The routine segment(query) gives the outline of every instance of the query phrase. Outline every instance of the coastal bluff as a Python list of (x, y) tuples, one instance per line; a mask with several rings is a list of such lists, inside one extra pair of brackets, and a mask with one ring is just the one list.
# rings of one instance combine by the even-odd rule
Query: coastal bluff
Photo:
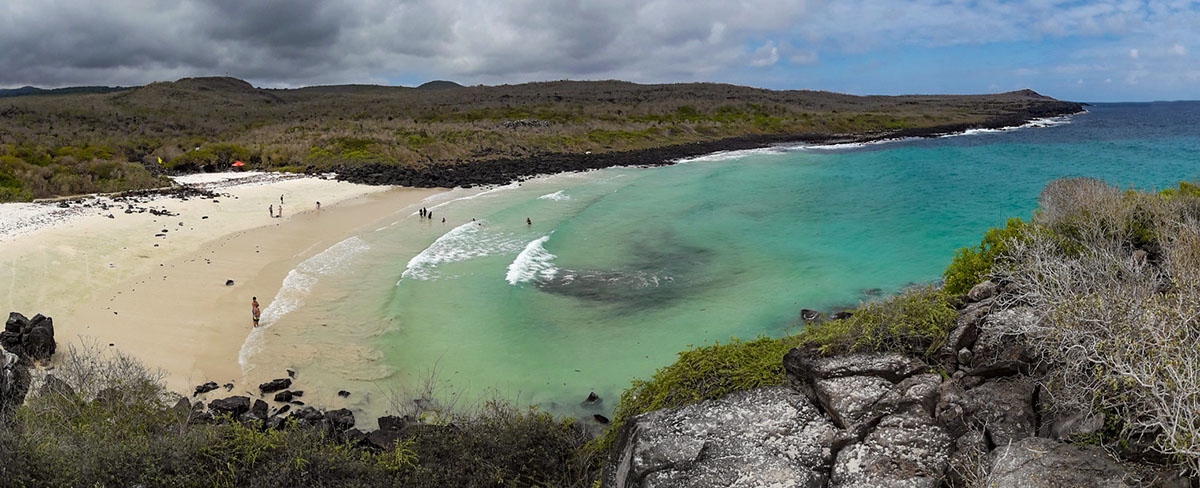
[(734, 393), (720, 399), (642, 414), (623, 425), (602, 474), (605, 488), (704, 486), (897, 487), (982, 486), (1017, 487), (1108, 486), (1194, 486), (1155, 456), (1149, 445), (1130, 445), (1118, 458), (1098, 447), (1070, 441), (1102, 430), (1104, 420), (1085, 413), (1063, 412), (1037, 380), (1045, 366), (1018, 337), (1002, 336), (1000, 322), (1029, 319), (1021, 313), (993, 311), (994, 284), (988, 281), (976, 286), (964, 299), (950, 337), (929, 362), (900, 353), (855, 353), (825, 356), (806, 348), (794, 348), (782, 359), (789, 384)]

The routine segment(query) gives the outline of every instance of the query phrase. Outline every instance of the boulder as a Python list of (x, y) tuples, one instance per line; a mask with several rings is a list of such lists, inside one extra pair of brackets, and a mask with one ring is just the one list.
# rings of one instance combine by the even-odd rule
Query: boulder
[(289, 390), (285, 390), (279, 392), (274, 395), (273, 400), (277, 402), (281, 402), (285, 403), (293, 400), (293, 392)]
[(368, 445), (382, 449), (390, 449), (394, 443), (403, 438), (405, 432), (409, 427), (415, 423), (411, 417), (384, 416), (377, 419), (379, 428), (366, 434), (366, 441)]
[(281, 378), (279, 379), (275, 379), (265, 383), (260, 384), (259, 388), (262, 393), (270, 393), (286, 389), (291, 386), (291, 379), (287, 378)]
[(832, 470), (829, 487), (866, 487), (895, 486), (936, 488), (942, 480), (949, 462), (951, 439), (922, 408), (916, 405), (911, 405), (903, 410), (883, 417), (875, 428), (860, 442), (849, 445), (838, 452)]
[(239, 395), (211, 401), (208, 405), (210, 411), (216, 414), (226, 414), (235, 419), (250, 409), (251, 403), (249, 397)]
[(818, 311), (810, 309), (802, 309), (800, 314), (803, 321), (808, 322), (817, 322), (821, 320), (822, 314)]
[(891, 382), (883, 378), (871, 376), (851, 376), (816, 380), (812, 389), (821, 410), (828, 414), (837, 427), (846, 428), (862, 420), (871, 413), (874, 406), (894, 386)]
[(997, 285), (990, 280), (985, 280), (971, 288), (967, 295), (969, 301), (974, 302), (978, 302), (993, 297), (997, 290)]
[(595, 407), (602, 403), (602, 398), (598, 396), (595, 392), (590, 392), (588, 396), (580, 405), (586, 408)]
[(796, 392), (785, 387), (772, 387), (734, 393), (725, 397), (679, 408), (650, 412), (631, 419), (621, 430), (610, 461), (604, 469), (602, 487), (759, 486), (819, 487), (825, 484), (835, 429), (814, 407)]
[(343, 408), (329, 411), (324, 414), (324, 419), (329, 425), (334, 432), (343, 432), (354, 427), (355, 421), (353, 413), (347, 409)]
[(989, 456), (990, 470), (982, 485), (999, 487), (1016, 486), (1034, 488), (1067, 487), (1123, 487), (1128, 485), (1124, 482), (1128, 474), (1122, 466), (1099, 447), (1082, 447), (1037, 437), (1028, 437), (1007, 445), (999, 445)]
[(810, 383), (818, 379), (827, 379), (851, 376), (876, 376), (895, 383), (915, 374), (927, 372), (929, 367), (922, 361), (897, 353), (854, 353), (831, 357), (823, 357), (813, 351), (803, 348), (793, 348), (784, 356), (784, 366), (789, 380), (795, 383)]
[(1041, 426), (1042, 430), (1039, 435), (1063, 441), (1068, 441), (1078, 436), (1087, 436), (1099, 432), (1104, 427), (1104, 417), (1090, 411), (1082, 410), (1071, 410), (1048, 413), (1044, 418)]
[(255, 399), (253, 404), (248, 413), (252, 417), (259, 420), (265, 420), (268, 415), (268, 404), (262, 400)]
[(194, 390), (193, 397), (197, 396), (204, 393), (218, 389), (219, 387), (217, 383), (213, 381), (209, 381), (209, 382), (196, 386)]
[(5, 324), (5, 330), (0, 333), (0, 346), (12, 353), (40, 361), (48, 360), (54, 353), (56, 348), (52, 318), (37, 314), (31, 320), (19, 313), (11, 312), (9, 317)]
[(1036, 435), (1037, 414), (1034, 407), (1034, 396), (1037, 385), (1032, 379), (1025, 377), (987, 382), (980, 386), (966, 391), (964, 398), (964, 413), (968, 424), (976, 430), (983, 431), (993, 446), (1003, 446), (1024, 438)]
[(311, 425), (318, 425), (324, 418), (324, 414), (318, 410), (310, 406), (306, 406), (293, 411), (290, 417), (304, 424)]
[(338, 396), (342, 398), (346, 398), (350, 396), (352, 394), (348, 391), (344, 390), (339, 390), (337, 393)]

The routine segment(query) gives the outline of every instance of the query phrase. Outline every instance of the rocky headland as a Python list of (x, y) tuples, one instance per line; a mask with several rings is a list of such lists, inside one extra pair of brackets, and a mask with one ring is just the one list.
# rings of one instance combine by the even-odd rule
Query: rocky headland
[(1017, 311), (998, 311), (994, 302), (995, 284), (986, 280), (964, 297), (953, 330), (931, 363), (903, 353), (856, 353), (825, 356), (809, 348), (793, 348), (783, 359), (788, 385), (746, 391), (680, 408), (644, 413), (623, 426), (603, 473), (603, 487), (753, 486), (844, 487), (942, 487), (1195, 486), (1189, 479), (1148, 444), (1131, 444), (1117, 456), (1097, 446), (1079, 442), (1104, 428), (1104, 419), (1085, 412), (1063, 412), (1042, 386), (1046, 365), (1017, 337), (1004, 334), (1003, 322), (1030, 320)]

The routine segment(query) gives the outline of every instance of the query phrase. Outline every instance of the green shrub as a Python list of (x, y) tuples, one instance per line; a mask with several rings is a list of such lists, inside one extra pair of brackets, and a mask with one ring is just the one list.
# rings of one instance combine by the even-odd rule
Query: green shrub
[(808, 325), (797, 337), (800, 343), (815, 347), (821, 354), (833, 354), (866, 351), (892, 351), (928, 357), (943, 344), (957, 317), (957, 312), (949, 299), (950, 295), (946, 291), (929, 286), (909, 289), (884, 301), (867, 303), (859, 307), (849, 318)]
[(944, 287), (947, 293), (954, 294), (965, 293), (977, 284), (987, 279), (990, 274), (996, 258), (1004, 254), (1008, 240), (1020, 238), (1029, 225), (1018, 218), (1010, 218), (1004, 228), (992, 228), (987, 231), (979, 245), (958, 249), (951, 263), (943, 273)]

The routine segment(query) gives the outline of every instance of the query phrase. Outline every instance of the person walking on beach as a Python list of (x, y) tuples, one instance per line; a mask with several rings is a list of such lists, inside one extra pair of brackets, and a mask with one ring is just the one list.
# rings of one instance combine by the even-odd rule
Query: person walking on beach
[(319, 211), (320, 211), (321, 207), (321, 205), (319, 201), (317, 201), (316, 204), (316, 210)]
[(256, 297), (252, 297), (252, 318), (254, 326), (258, 328), (260, 319), (260, 307)]
[(283, 209), (283, 205), (281, 204), (279, 208), (279, 211), (277, 217), (281, 218), (282, 217)]
[(280, 201), (281, 203), (281, 207), (284, 201), (284, 195), (281, 194)]
[(275, 214), (273, 205), (269, 205), (269, 216), (273, 218), (275, 217)]

